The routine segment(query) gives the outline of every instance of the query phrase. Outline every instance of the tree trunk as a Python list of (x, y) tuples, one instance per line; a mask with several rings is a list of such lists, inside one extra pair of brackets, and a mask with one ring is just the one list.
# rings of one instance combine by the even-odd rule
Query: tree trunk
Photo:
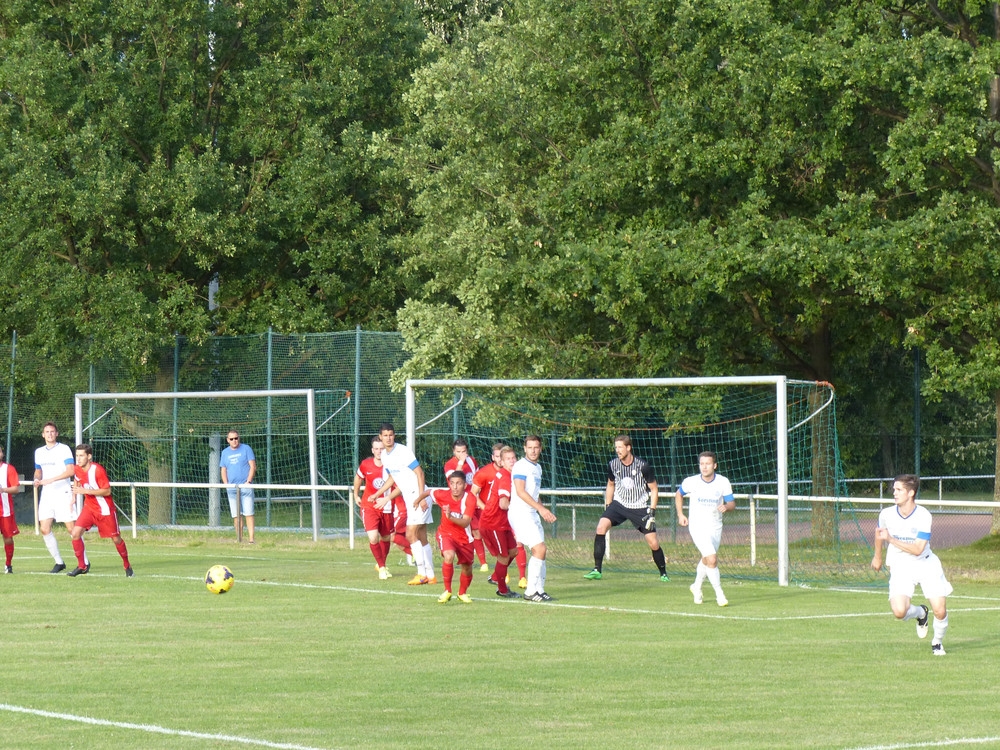
[[(811, 423), (811, 466), (812, 494), (816, 496), (834, 496), (836, 488), (836, 467), (833, 458), (835, 452), (830, 442), (837, 438), (821, 427), (822, 420)], [(832, 373), (832, 343), (829, 323), (825, 318), (818, 322), (810, 340), (811, 359), (816, 379), (828, 382)], [(829, 502), (813, 502), (811, 516), (811, 537), (819, 543), (834, 543), (837, 539), (836, 509), (834, 504)], [(812, 415), (825, 403), (827, 394), (816, 388), (809, 394), (809, 408)]]
[[(996, 439), (994, 488), (993, 497), (993, 502), (1000, 502), (1000, 462), (1000, 390), (994, 391), (995, 415), (995, 435)], [(1000, 507), (993, 511), (990, 535), (1000, 535)]]

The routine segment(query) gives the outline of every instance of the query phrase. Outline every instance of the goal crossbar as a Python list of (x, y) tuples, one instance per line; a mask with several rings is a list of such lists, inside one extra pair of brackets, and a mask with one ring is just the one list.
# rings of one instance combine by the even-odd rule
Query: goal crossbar
[(775, 391), (776, 423), (777, 540), (778, 552), (778, 583), (782, 586), (789, 586), (790, 576), (788, 533), (789, 524), (788, 509), (788, 428), (787, 389), (789, 381), (785, 376), (774, 375), (770, 376), (735, 376), (676, 378), (574, 379), (407, 379), (405, 389), (405, 411), (407, 446), (416, 452), (416, 390), (423, 388), (470, 388), (513, 387), (570, 388), (620, 387), (637, 388), (657, 387), (734, 386), (745, 385), (772, 386)]
[(320, 508), (319, 493), (316, 488), (318, 483), (318, 461), (316, 439), (315, 389), (279, 389), (257, 390), (137, 392), (77, 393), (74, 398), (75, 426), (76, 444), (82, 443), (84, 430), (83, 419), (83, 401), (112, 400), (196, 399), (219, 399), (285, 397), (304, 397), (306, 404), (308, 432), (309, 471), (314, 541), (318, 541), (320, 533)]

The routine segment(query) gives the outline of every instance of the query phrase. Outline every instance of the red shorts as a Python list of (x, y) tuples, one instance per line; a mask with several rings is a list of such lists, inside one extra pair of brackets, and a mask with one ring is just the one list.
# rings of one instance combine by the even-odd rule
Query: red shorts
[(0, 535), (6, 538), (10, 538), (20, 533), (13, 513), (13, 511), (10, 516), (4, 517), (0, 517)]
[(96, 502), (91, 502), (87, 497), (82, 511), (73, 524), (87, 530), (96, 525), (102, 538), (121, 536), (114, 502), (106, 501), (108, 513), (104, 513), (104, 509)]
[(511, 529), (499, 529), (481, 528), (480, 531), (482, 540), (486, 548), (493, 557), (498, 557), (511, 556), (515, 553), (517, 545), (513, 533)]
[(407, 514), (405, 502), (401, 496), (393, 499), (394, 511), (393, 515), (395, 519), (395, 533), (398, 535), (405, 535), (407, 523)]
[(459, 541), (450, 536), (438, 534), (438, 542), (442, 553), (450, 550), (456, 552), (456, 561), (461, 565), (471, 565), (474, 559), (474, 548), (472, 543), (467, 541)]
[(392, 534), (393, 528), (393, 517), (392, 513), (386, 513), (381, 509), (377, 509), (369, 503), (362, 504), (362, 514), (363, 524), (366, 531), (377, 530), (380, 536), (388, 536)]

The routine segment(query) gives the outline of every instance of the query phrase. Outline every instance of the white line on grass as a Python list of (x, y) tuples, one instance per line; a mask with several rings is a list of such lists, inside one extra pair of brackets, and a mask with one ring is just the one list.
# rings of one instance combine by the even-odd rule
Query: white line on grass
[(950, 739), (913, 743), (905, 743), (885, 745), (876, 745), (849, 749), (851, 750), (903, 750), (911, 748), (949, 747), (963, 745), (975, 745), (1000, 742), (1000, 736), (992, 737)]
[[(752, 622), (772, 622), (845, 619), (874, 617), (883, 618), (892, 616), (888, 610), (875, 612), (842, 612), (829, 614), (774, 616), (747, 616), (730, 613), (691, 612), (679, 610), (654, 610), (597, 605), (588, 605), (553, 602), (525, 604), (528, 606), (541, 606), (590, 611), (651, 615)], [(437, 594), (424, 593), (420, 591), (375, 589), (335, 585), (269, 581), (242, 580), (240, 585), (252, 585), (296, 588), (313, 590), (424, 598), (436, 598)], [(473, 597), (474, 601), (507, 606), (516, 605), (517, 600), (498, 599)], [(145, 577), (159, 579), (201, 581), (200, 578), (154, 574)], [(987, 611), (1000, 611), (1000, 606), (963, 609), (951, 608), (950, 612)]]
[(282, 743), (223, 734), (215, 734), (173, 729), (152, 725), (113, 721), (93, 718), (5, 704), (0, 704), (0, 710), (81, 723), (85, 724), (135, 730), (149, 733), (235, 743), (284, 750), (324, 750), (324, 749), (289, 743)]

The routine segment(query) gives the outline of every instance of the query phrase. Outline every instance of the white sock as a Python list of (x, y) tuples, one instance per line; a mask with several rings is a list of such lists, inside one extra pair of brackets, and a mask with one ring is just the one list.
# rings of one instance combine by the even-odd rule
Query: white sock
[(425, 571), (425, 558), (423, 550), (424, 544), (419, 541), (413, 541), (411, 544), (412, 555), (417, 567), (417, 575), (427, 577)]
[(923, 614), (923, 608), (911, 603), (911, 604), (907, 612), (902, 619), (904, 621), (921, 617)]
[(424, 545), (425, 563), (425, 575), (429, 578), (435, 577), (433, 561), (433, 549), (432, 545), (428, 544)]
[(65, 563), (59, 552), (57, 541), (53, 533), (51, 532), (43, 536), (43, 540), (47, 548), (57, 565)]
[(717, 598), (723, 598), (724, 594), (721, 585), (721, 578), (719, 569), (717, 567), (711, 568), (706, 567), (706, 571), (707, 577), (712, 586), (715, 591)]
[(415, 564), (414, 561), (412, 554), (406, 554), (406, 562), (408, 566), (412, 566)]
[(947, 613), (944, 619), (940, 620), (935, 616), (933, 619), (933, 636), (932, 643), (942, 643), (943, 639), (948, 627), (948, 616)]
[(696, 577), (693, 586), (696, 589), (700, 589), (706, 576), (708, 568), (700, 560), (696, 569)]
[(541, 562), (541, 569), (538, 588), (538, 591), (543, 592), (545, 591), (545, 588), (547, 576), (547, 561), (543, 559)]
[(524, 596), (527, 598), (542, 590), (538, 588), (543, 561), (533, 556), (530, 556), (527, 565), (527, 585)]

